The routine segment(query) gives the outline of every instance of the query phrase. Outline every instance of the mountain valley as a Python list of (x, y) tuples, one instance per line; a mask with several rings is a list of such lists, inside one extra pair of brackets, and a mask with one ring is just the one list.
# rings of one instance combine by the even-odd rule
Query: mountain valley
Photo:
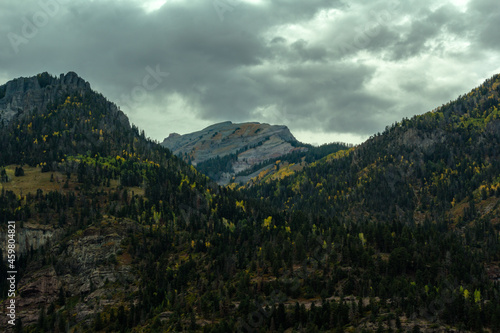
[(172, 134), (159, 144), (147, 138), (117, 106), (92, 89), (90, 84), (73, 72), (55, 77), (45, 72), (29, 78), (18, 78), (0, 86), (0, 252), (0, 276), (1, 330), (13, 330), (7, 323), (7, 221), (16, 221), (17, 245), (16, 332), (500, 332), (500, 75), (493, 76), (478, 87), (435, 110), (397, 122), (358, 146), (336, 143), (316, 147), (298, 142), (286, 126), (224, 122), (184, 136)]

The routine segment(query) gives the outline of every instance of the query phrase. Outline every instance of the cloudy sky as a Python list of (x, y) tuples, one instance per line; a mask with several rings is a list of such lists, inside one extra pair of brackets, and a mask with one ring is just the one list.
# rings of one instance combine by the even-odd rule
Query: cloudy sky
[(358, 143), (401, 118), (423, 113), (454, 99), (500, 71), (500, 8), (497, 0), (410, 0), (406, 1), (282, 0), (42, 0), (34, 1), (2, 0), (0, 4), (0, 84), (20, 76), (32, 76), (45, 70), (54, 75), (74, 71), (91, 83), (92, 87), (120, 106), (132, 121), (154, 139), (161, 140), (171, 132), (186, 133), (199, 130), (213, 123), (229, 120), (236, 122), (254, 121), (287, 125), (300, 141), (316, 144), (335, 141)]

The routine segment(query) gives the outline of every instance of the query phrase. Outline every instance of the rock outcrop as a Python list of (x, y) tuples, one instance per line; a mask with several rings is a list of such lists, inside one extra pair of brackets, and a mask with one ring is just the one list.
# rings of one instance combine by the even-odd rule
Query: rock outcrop
[(263, 124), (256, 122), (243, 123), (237, 124), (228, 121), (212, 125), (200, 131), (184, 135), (173, 133), (163, 141), (162, 145), (170, 149), (177, 155), (196, 166), (211, 159), (220, 158), (233, 154), (234, 158), (229, 161), (232, 165), (232, 171), (218, 174), (215, 180), (220, 184), (227, 184), (234, 175), (264, 161), (279, 157), (299, 149), (307, 149), (302, 147), (297, 147), (298, 142), (286, 126)]
[[(132, 221), (125, 219), (118, 221), (111, 217), (106, 217), (99, 227), (91, 226), (74, 235), (67, 240), (50, 248), (52, 262), (45, 264), (38, 260), (32, 261), (19, 282), (16, 303), (17, 315), (25, 326), (35, 324), (39, 317), (41, 308), (47, 309), (51, 303), (60, 302), (62, 298), (66, 299), (77, 298), (83, 300), (75, 306), (67, 309), (69, 315), (79, 322), (91, 320), (94, 313), (102, 311), (105, 306), (116, 304), (116, 295), (130, 293), (136, 290), (134, 283), (137, 279), (130, 262), (127, 258), (128, 254), (123, 252), (121, 244), (129, 231), (137, 229), (137, 225)], [(7, 316), (1, 316), (0, 321), (0, 327), (6, 327)], [(0, 303), (0, 308), (4, 308), (8, 299)], [(52, 238), (51, 242), (57, 244), (57, 240)]]
[[(51, 226), (26, 223), (22, 227), (18, 224), (16, 227), (16, 253), (24, 255), (28, 254), (32, 250), (37, 250), (48, 242), (53, 238), (57, 239), (63, 232), (63, 230), (55, 229)], [(7, 232), (0, 232), (0, 241), (2, 252), (4, 262), (7, 257), (7, 253), (3, 244), (7, 244)]]
[(61, 74), (59, 78), (53, 77), (46, 73), (39, 74), (36, 76), (25, 78), (24, 77), (12, 80), (0, 87), (0, 121), (7, 123), (11, 121), (13, 117), (18, 116), (30, 111), (41, 110), (45, 110), (47, 105), (54, 102), (66, 92), (71, 89), (80, 92), (90, 90), (90, 84), (81, 78), (75, 72), (70, 72), (66, 74)]
[[(73, 72), (69, 72), (66, 74), (60, 74), (59, 78), (52, 76), (45, 72), (32, 77), (27, 78), (23, 77), (12, 80), (0, 86), (0, 124), (6, 125), (15, 117), (21, 117), (32, 112), (44, 112), (49, 105), (70, 94), (83, 94), (91, 91), (90, 84)], [(110, 111), (123, 123), (128, 123), (128, 119), (122, 111), (120, 111), (116, 105), (109, 103)]]

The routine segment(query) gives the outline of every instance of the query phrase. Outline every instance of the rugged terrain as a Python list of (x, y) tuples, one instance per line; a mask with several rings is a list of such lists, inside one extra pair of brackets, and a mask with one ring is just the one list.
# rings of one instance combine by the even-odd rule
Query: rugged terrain
[(215, 180), (220, 184), (228, 184), (233, 176), (258, 164), (297, 151), (307, 151), (305, 147), (297, 141), (286, 126), (281, 126), (256, 123), (258, 122), (235, 124), (228, 121), (210, 126), (200, 131), (184, 135), (173, 133), (162, 142), (163, 146), (171, 149), (173, 153), (195, 166), (203, 167), (203, 163), (210, 165), (209, 169), (217, 169), (223, 172), (213, 173)]
[[(291, 153), (239, 173), (247, 178), (258, 172), (257, 178), (237, 190), (219, 186), (167, 149), (147, 139), (115, 106), (72, 72), (57, 78), (45, 74), (11, 81), (10, 85), (18, 93), (0, 94), (5, 119), (0, 128), (0, 182), (0, 234), (6, 234), (7, 221), (17, 221), (17, 327), (6, 327), (5, 305), (8, 301), (5, 262), (0, 262), (0, 330), (28, 332), (234, 332), (387, 332), (500, 332), (500, 236), (500, 122), (499, 111), (500, 76), (495, 76), (455, 101), (427, 113), (396, 123), (359, 146), (331, 145)], [(0, 239), (1, 256), (5, 255), (5, 239)]]
[(52, 77), (46, 72), (33, 77), (16, 79), (8, 82), (0, 87), (0, 121), (4, 123), (10, 122), (14, 117), (34, 111), (46, 109), (48, 105), (52, 103), (69, 91), (82, 93), (84, 91), (90, 89), (90, 84), (79, 77), (74, 72), (70, 72), (65, 75), (61, 74), (59, 78)]

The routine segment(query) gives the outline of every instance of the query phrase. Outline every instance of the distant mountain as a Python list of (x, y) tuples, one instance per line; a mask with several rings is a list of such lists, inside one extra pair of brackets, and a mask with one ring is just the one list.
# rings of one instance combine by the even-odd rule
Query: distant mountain
[(228, 121), (212, 125), (200, 131), (184, 135), (172, 133), (165, 139), (161, 145), (170, 149), (178, 156), (195, 166), (197, 170), (214, 180), (220, 185), (228, 185), (235, 186), (256, 184), (287, 176), (302, 169), (309, 164), (332, 153), (351, 148), (352, 145), (341, 143), (327, 144), (317, 147), (297, 141), (286, 126), (263, 124), (256, 122), (243, 123), (237, 124)]
[[(343, 150), (347, 150), (354, 147), (354, 145), (340, 142), (325, 144), (318, 146), (314, 146), (307, 144), (301, 144), (303, 149), (294, 151), (290, 153), (272, 159), (266, 160), (249, 168), (239, 172), (231, 180), (230, 187), (249, 187), (282, 179), (302, 170), (313, 163), (329, 155)], [(197, 167), (202, 172), (203, 168)]]
[(210, 126), (200, 131), (184, 135), (173, 133), (163, 141), (161, 145), (170, 149), (178, 156), (195, 166), (215, 180), (220, 184), (229, 184), (233, 175), (248, 169), (257, 164), (297, 151), (307, 151), (306, 147), (298, 142), (286, 126), (271, 125), (254, 122), (237, 124), (227, 121)]

